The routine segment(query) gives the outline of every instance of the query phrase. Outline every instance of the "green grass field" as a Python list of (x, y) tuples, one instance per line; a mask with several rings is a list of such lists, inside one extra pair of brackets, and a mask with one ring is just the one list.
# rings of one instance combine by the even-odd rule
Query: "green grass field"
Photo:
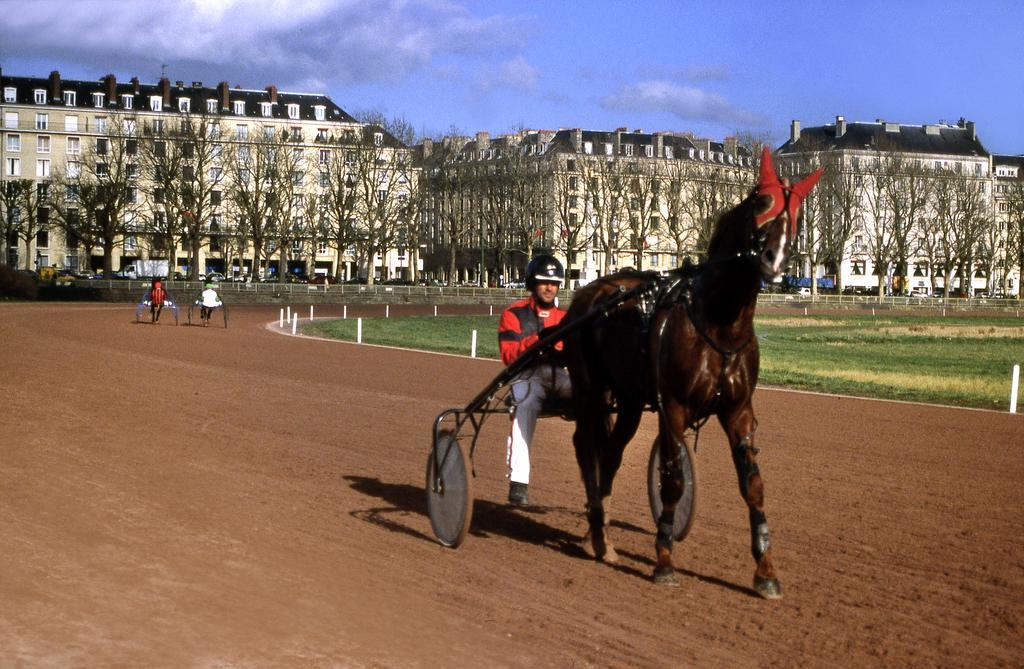
[[(761, 314), (755, 321), (761, 349), (761, 384), (844, 394), (1006, 410), (1008, 404), (1012, 364), (1024, 364), (1024, 318), (837, 315), (787, 316)], [(497, 316), (428, 316), (363, 320), (363, 341), (370, 343), (469, 355), (472, 329), (478, 331), (478, 356), (497, 358)], [(321, 322), (303, 328), (306, 333), (355, 341), (356, 323), (353, 319)]]

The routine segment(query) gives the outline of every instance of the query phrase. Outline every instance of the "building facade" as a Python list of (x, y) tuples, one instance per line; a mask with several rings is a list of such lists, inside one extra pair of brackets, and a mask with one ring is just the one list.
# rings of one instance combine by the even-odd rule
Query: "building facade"
[(536, 252), (552, 252), (564, 262), (570, 282), (577, 286), (624, 267), (665, 271), (678, 265), (684, 256), (700, 257), (716, 216), (742, 198), (753, 183), (755, 168), (750, 149), (732, 138), (717, 142), (682, 133), (619, 130), (602, 131), (577, 129), (529, 130), (493, 137), (483, 131), (472, 137), (448, 136), (438, 142), (427, 141), (416, 148), (427, 195), (423, 213), (426, 257), (442, 276), (477, 284), (500, 285), (518, 279), (527, 259)]
[(910, 125), (877, 120), (873, 122), (848, 122), (838, 115), (833, 124), (804, 128), (793, 120), (789, 140), (778, 149), (780, 170), (797, 174), (822, 166), (826, 172), (807, 205), (798, 260), (802, 276), (817, 279), (816, 285), (836, 285), (849, 292), (927, 295), (939, 293), (952, 295), (1001, 294), (1019, 288), (1019, 273), (998, 259), (1007, 247), (1006, 229), (997, 223), (996, 180), (992, 157), (980, 141), (973, 122)]
[(385, 278), (411, 271), (395, 228), (416, 181), (406, 147), (381, 127), (360, 123), (324, 95), (278, 91), (274, 85), (255, 91), (220, 83), (211, 89), (200, 82), (120, 82), (111, 74), (97, 81), (65, 81), (56, 70), (47, 78), (0, 76), (0, 215), (4, 224), (6, 261), (29, 270), (45, 266), (100, 270), (109, 255), (110, 272), (141, 260), (163, 259), (170, 270), (184, 273), (221, 272), (227, 275), (320, 274)]

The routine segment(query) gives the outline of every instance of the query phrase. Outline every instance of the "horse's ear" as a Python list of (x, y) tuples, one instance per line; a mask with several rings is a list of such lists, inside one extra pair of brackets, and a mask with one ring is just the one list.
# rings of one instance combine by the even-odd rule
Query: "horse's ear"
[(818, 182), (823, 173), (823, 169), (819, 168), (791, 188), (792, 192), (799, 196), (802, 199), (806, 198)]
[(771, 156), (769, 148), (766, 144), (763, 148), (760, 166), (760, 171), (759, 186), (762, 190), (779, 185), (779, 180), (771, 160)]

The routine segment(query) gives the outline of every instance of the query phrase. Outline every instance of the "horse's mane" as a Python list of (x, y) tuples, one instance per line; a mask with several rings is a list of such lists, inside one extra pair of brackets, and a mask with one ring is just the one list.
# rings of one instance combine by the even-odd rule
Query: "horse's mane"
[(747, 197), (736, 206), (720, 215), (713, 228), (708, 247), (708, 258), (735, 252), (749, 245), (751, 233), (754, 226), (754, 220), (756, 197), (756, 191), (752, 191)]

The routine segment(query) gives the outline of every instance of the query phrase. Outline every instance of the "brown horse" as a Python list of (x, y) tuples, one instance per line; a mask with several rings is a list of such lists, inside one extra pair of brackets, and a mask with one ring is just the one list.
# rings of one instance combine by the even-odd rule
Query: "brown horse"
[(751, 402), (758, 376), (759, 352), (752, 319), (762, 281), (779, 282), (786, 268), (797, 229), (799, 206), (821, 176), (818, 171), (793, 187), (777, 178), (767, 148), (762, 158), (760, 183), (744, 201), (718, 219), (709, 244), (707, 258), (700, 266), (677, 269), (671, 282), (649, 273), (624, 272), (594, 281), (576, 293), (565, 322), (577, 319), (612, 294), (649, 283), (651, 291), (628, 302), (598, 327), (580, 328), (566, 337), (566, 357), (572, 378), (576, 419), (574, 447), (586, 491), (590, 546), (596, 558), (612, 563), (618, 559), (608, 535), (609, 506), (613, 483), (625, 446), (634, 435), (645, 407), (658, 410), (662, 514), (657, 526), (655, 582), (678, 584), (671, 557), (675, 508), (684, 488), (680, 456), (686, 429), (698, 429), (709, 416), (716, 416), (728, 436), (742, 497), (748, 506), (753, 556), (756, 562), (754, 589), (765, 598), (781, 597), (781, 587), (771, 560), (770, 535), (764, 511), (764, 491), (754, 444), (756, 421)]

